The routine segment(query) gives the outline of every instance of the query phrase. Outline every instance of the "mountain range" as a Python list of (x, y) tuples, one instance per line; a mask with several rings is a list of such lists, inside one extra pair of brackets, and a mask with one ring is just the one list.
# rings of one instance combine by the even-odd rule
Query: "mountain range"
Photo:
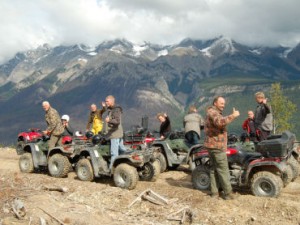
[(16, 53), (15, 57), (0, 66), (0, 143), (13, 143), (16, 139), (18, 133), (32, 127), (45, 128), (44, 113), (41, 106), (42, 101), (48, 100), (61, 115), (66, 114), (70, 115), (73, 126), (78, 130), (84, 131), (88, 116), (90, 104), (95, 103), (100, 107), (101, 103), (107, 95), (115, 95), (117, 103), (123, 107), (124, 115), (123, 123), (126, 130), (141, 123), (141, 118), (145, 115), (149, 117), (149, 129), (158, 130), (159, 124), (155, 117), (158, 112), (166, 112), (171, 117), (173, 129), (182, 129), (182, 119), (189, 105), (194, 104), (199, 108), (199, 112), (203, 115), (206, 107), (210, 104), (216, 95), (222, 95), (226, 97), (228, 105), (225, 113), (229, 113), (233, 106), (241, 110), (241, 117), (230, 127), (233, 131), (240, 132), (240, 125), (246, 117), (248, 109), (254, 109), (256, 104), (253, 96), (255, 92), (261, 90), (267, 93), (272, 83), (280, 82), (287, 96), (299, 105), (298, 96), (300, 85), (300, 44), (293, 48), (281, 47), (252, 47), (240, 44), (227, 37), (219, 37), (211, 40), (194, 40), (188, 38), (175, 45), (159, 45), (146, 42), (142, 44), (136, 44), (124, 39), (111, 40), (92, 47), (81, 44), (70, 46), (60, 46), (52, 47), (46, 44), (30, 51)]

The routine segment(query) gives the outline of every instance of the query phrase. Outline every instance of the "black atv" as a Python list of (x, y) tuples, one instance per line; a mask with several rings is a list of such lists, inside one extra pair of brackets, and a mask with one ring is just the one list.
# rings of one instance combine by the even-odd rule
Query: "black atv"
[(155, 181), (160, 173), (160, 164), (154, 155), (153, 148), (149, 148), (142, 150), (130, 150), (116, 157), (111, 170), (107, 169), (111, 159), (110, 150), (110, 141), (97, 135), (93, 137), (92, 144), (86, 144), (81, 150), (79, 154), (79, 160), (76, 166), (75, 170), (78, 178), (83, 181), (92, 181), (95, 177), (108, 176), (113, 176), (114, 182), (116, 186), (126, 189), (134, 189), (139, 179), (145, 181)]
[[(233, 187), (246, 188), (250, 188), (252, 192), (255, 196), (268, 197), (277, 197), (280, 193), (284, 185), (286, 185), (297, 178), (299, 174), (298, 153), (295, 148), (295, 135), (288, 131), (286, 131), (281, 135), (271, 136), (269, 139), (256, 144), (255, 149), (257, 151), (246, 151), (236, 146), (229, 146), (226, 152), (228, 160), (230, 176), (230, 181)], [(196, 168), (192, 173), (192, 183), (195, 188), (201, 190), (208, 190), (210, 186), (210, 161), (208, 153), (208, 150), (203, 147), (201, 151), (199, 151), (195, 154), (193, 159), (196, 164)]]
[(184, 164), (189, 164), (191, 170), (195, 169), (195, 165), (192, 160), (193, 154), (201, 149), (202, 144), (199, 144), (192, 146), (188, 144), (184, 136), (184, 132), (177, 131), (173, 131), (166, 139), (156, 139), (150, 146), (158, 148), (159, 153), (158, 158), (160, 162), (161, 166), (161, 172), (163, 172), (167, 170), (168, 169), (175, 169), (181, 165)]

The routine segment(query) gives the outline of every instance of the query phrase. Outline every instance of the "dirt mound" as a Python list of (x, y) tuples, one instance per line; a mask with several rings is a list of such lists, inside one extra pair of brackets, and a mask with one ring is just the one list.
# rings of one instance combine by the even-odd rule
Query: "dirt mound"
[[(0, 149), (0, 224), (4, 225), (13, 224), (41, 224), (45, 221), (49, 224), (70, 224), (74, 225), (119, 224), (179, 224), (185, 212), (186, 219), (184, 224), (199, 224), (203, 225), (218, 224), (300, 224), (300, 178), (288, 185), (278, 198), (258, 198), (245, 191), (237, 191), (235, 200), (225, 201), (221, 199), (212, 199), (204, 192), (198, 191), (192, 188), (190, 172), (185, 167), (181, 167), (176, 171), (169, 171), (161, 174), (156, 182), (138, 182), (136, 189), (129, 191), (115, 187), (111, 178), (98, 179), (94, 182), (83, 182), (78, 180), (74, 172), (69, 173), (68, 178), (54, 178), (42, 171), (38, 173), (27, 174), (19, 172), (18, 163), (19, 156), (17, 156), (14, 149)], [(146, 199), (137, 198), (141, 193), (149, 189), (168, 201), (166, 203), (156, 204)], [(13, 205), (17, 198), (22, 203), (25, 216), (17, 217), (13, 210)], [(191, 221), (187, 217), (192, 217)]]

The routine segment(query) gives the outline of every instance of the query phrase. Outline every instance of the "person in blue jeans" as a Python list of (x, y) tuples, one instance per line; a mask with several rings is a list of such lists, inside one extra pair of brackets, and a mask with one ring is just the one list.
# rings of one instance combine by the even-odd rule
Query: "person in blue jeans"
[(122, 119), (122, 115), (123, 111), (121, 106), (115, 104), (115, 97), (111, 95), (110, 95), (106, 97), (105, 103), (107, 107), (108, 114), (106, 118), (105, 119), (106, 124), (107, 122), (107, 127), (108, 131), (106, 135), (107, 139), (110, 139), (111, 143), (111, 159), (109, 167), (110, 171), (112, 169), (113, 163), (115, 159), (118, 155), (123, 153), (127, 151), (123, 143), (123, 134)]
[(189, 111), (187, 115), (184, 118), (183, 123), (185, 131), (185, 137), (188, 142), (189, 145), (194, 145), (199, 144), (200, 139), (201, 135), (200, 130), (203, 129), (204, 129), (204, 121), (201, 115), (199, 113), (198, 115), (197, 108), (193, 105), (189, 107)]

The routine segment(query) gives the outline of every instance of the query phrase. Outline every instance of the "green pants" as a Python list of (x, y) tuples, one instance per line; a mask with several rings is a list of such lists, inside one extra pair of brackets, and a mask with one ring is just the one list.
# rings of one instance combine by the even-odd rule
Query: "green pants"
[(211, 188), (211, 192), (212, 194), (216, 194), (218, 193), (220, 188), (223, 190), (225, 195), (226, 195), (232, 192), (232, 189), (229, 177), (229, 173), (228, 162), (226, 154), (227, 153), (223, 151), (218, 149), (211, 149), (208, 151), (209, 153), (211, 165), (210, 170)]
[(58, 135), (51, 135), (50, 137), (50, 141), (49, 139), (48, 144), (49, 150), (55, 147), (56, 145), (61, 146), (62, 146), (62, 136), (60, 135), (56, 136)]

